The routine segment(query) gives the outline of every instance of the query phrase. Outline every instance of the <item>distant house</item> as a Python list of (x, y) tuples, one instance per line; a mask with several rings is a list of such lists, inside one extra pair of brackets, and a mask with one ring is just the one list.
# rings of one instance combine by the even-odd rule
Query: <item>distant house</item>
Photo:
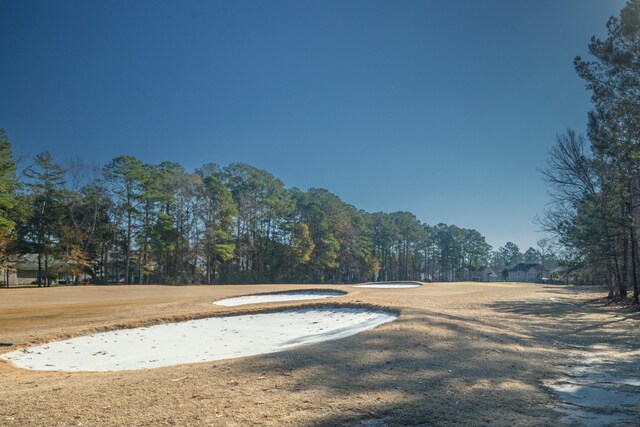
[[(12, 271), (0, 270), (0, 286), (11, 286), (26, 285), (36, 283), (38, 278), (38, 263), (36, 254), (28, 254), (19, 256), (14, 265)], [(48, 270), (50, 274), (57, 274), (64, 266), (64, 262), (50, 258), (48, 262)], [(44, 271), (44, 259), (41, 264)]]
[(459, 281), (468, 281), (470, 280), (470, 276), (469, 271), (470, 273), (470, 268), (464, 267), (460, 268), (458, 268), (454, 273), (454, 280)]
[(543, 274), (543, 268), (541, 264), (533, 263), (520, 263), (508, 270), (508, 276), (507, 280), (514, 282), (538, 282), (542, 280)]
[(33, 255), (29, 254), (20, 257), (18, 261), (15, 265), (16, 273), (18, 281), (17, 284), (20, 285), (35, 283), (38, 277), (38, 270), (37, 255)]
[(490, 267), (486, 266), (482, 266), (475, 269), (473, 268), (469, 269), (469, 280), (473, 281), (488, 282), (500, 280), (498, 276)]
[(575, 283), (577, 278), (577, 274), (571, 271), (565, 266), (558, 266), (550, 270), (548, 277), (550, 283)]
[(499, 278), (492, 269), (487, 266), (482, 266), (477, 268), (471, 267), (464, 267), (457, 270), (456, 274), (457, 280), (468, 281), (476, 281), (483, 282), (498, 281)]
[(0, 287), (5, 287), (14, 286), (18, 284), (17, 272), (14, 270), (4, 269), (0, 269)]
[(567, 272), (567, 268), (563, 266), (558, 266), (550, 271), (549, 276), (550, 279), (555, 280), (563, 280), (566, 278)]

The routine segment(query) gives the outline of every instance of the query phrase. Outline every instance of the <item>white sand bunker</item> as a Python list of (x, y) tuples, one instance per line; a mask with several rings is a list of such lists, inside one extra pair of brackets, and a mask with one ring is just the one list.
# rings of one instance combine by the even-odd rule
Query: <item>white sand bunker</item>
[(354, 287), (371, 288), (385, 288), (389, 289), (408, 288), (420, 287), (421, 285), (416, 282), (385, 282), (381, 283), (374, 283), (362, 285), (357, 285)]
[(395, 313), (358, 308), (311, 308), (305, 309), (284, 310), (279, 312), (207, 318), (189, 321), (99, 333), (32, 347), (8, 353), (2, 356), (22, 368), (41, 370), (82, 371), (109, 371), (132, 370), (208, 361), (276, 352), (302, 345), (343, 338), (350, 336), (396, 319)]
[(215, 302), (215, 304), (225, 306), (234, 306), (250, 304), (273, 302), (279, 302), (299, 300), (307, 300), (329, 298), (342, 296), (346, 294), (346, 292), (329, 290), (310, 290), (308, 291), (303, 290), (299, 291), (293, 291), (274, 293), (269, 293), (237, 297), (220, 300)]

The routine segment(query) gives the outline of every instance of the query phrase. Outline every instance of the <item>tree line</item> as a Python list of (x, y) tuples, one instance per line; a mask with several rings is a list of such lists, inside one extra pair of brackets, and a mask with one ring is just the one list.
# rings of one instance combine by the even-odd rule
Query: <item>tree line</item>
[(337, 283), (376, 280), (462, 280), (462, 268), (475, 268), (490, 262), (501, 268), (523, 258), (513, 242), (500, 250), (495, 252), (478, 231), (445, 224), (427, 225), (410, 212), (369, 213), (348, 204), (326, 189), (312, 188), (307, 191), (285, 187), (283, 182), (268, 172), (242, 163), (233, 163), (223, 167), (209, 163), (191, 172), (176, 163), (147, 164), (131, 156), (118, 156), (102, 168), (90, 167), (76, 160), (63, 167), (47, 152), (38, 154), (30, 165), (17, 172), (6, 133), (0, 133), (0, 260), (2, 269), (12, 269), (20, 255), (31, 254), (37, 264), (37, 283), (45, 286), (58, 278), (77, 284), (81, 277), (89, 277), (92, 283), (279, 283), (294, 282)]
[(638, 234), (640, 226), (640, 85), (640, 0), (630, 0), (622, 9), (619, 17), (611, 17), (606, 24), (607, 36), (604, 40), (593, 37), (589, 45), (590, 59), (574, 58), (576, 72), (585, 82), (591, 97), (593, 109), (588, 114), (587, 135), (583, 136), (571, 130), (557, 137), (556, 143), (550, 152), (547, 166), (543, 173), (549, 187), (553, 202), (540, 221), (545, 229), (554, 234), (566, 249), (570, 268), (586, 281), (605, 284), (609, 287), (609, 297), (626, 299), (631, 291), (634, 304), (639, 304), (640, 256), (638, 252)]

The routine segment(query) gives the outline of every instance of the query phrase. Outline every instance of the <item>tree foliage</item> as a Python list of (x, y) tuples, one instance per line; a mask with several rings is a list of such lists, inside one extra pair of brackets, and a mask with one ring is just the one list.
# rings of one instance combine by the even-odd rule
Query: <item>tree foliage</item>
[[(368, 213), (348, 204), (326, 189), (312, 188), (307, 191), (285, 187), (283, 182), (268, 172), (242, 163), (234, 163), (222, 168), (210, 162), (191, 173), (173, 161), (150, 165), (131, 156), (118, 156), (107, 164), (100, 176), (76, 162), (70, 166), (71, 185), (65, 185), (65, 169), (53, 162), (50, 153), (39, 154), (27, 170), (23, 194), (32, 214), (17, 224), (18, 247), (23, 254), (37, 254), (43, 285), (52, 276), (76, 284), (88, 277), (95, 283), (218, 283), (279, 282), (355, 282), (371, 280), (463, 280), (462, 269), (488, 263), (491, 248), (479, 232), (444, 224), (429, 227), (409, 212)], [(8, 145), (0, 145), (0, 161), (9, 162), (0, 205), (0, 215), (11, 219), (14, 183), (10, 165), (11, 155)]]
[(640, 187), (640, 0), (629, 0), (618, 17), (611, 17), (606, 24), (607, 36), (604, 40), (593, 37), (588, 45), (591, 59), (575, 58), (574, 62), (577, 73), (586, 83), (586, 88), (590, 91), (593, 108), (588, 117), (587, 138), (570, 131), (558, 137), (550, 153), (547, 168), (542, 172), (551, 189), (552, 204), (542, 221), (546, 230), (556, 235), (559, 241), (567, 250), (569, 266), (586, 280), (609, 284), (611, 296), (626, 297), (629, 288), (633, 287), (633, 301), (638, 304), (638, 277), (639, 269), (638, 242)]
[(59, 249), (63, 231), (63, 218), (67, 194), (64, 187), (65, 183), (64, 170), (61, 166), (54, 162), (50, 153), (44, 152), (36, 156), (33, 164), (26, 169), (25, 175), (27, 179), (25, 184), (28, 191), (26, 199), (30, 214), (19, 230), (19, 237), (21, 245), (23, 251), (37, 254), (37, 285), (49, 285), (52, 277), (49, 270), (49, 262)]

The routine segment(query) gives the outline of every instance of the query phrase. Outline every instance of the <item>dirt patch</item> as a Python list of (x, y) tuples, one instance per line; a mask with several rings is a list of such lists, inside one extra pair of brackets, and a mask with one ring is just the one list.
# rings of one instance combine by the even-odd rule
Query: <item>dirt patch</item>
[[(13, 368), (7, 363), (0, 363), (0, 425), (218, 425), (222, 426), (281, 425), (331, 426), (336, 425), (556, 425), (563, 420), (561, 397), (550, 391), (543, 382), (561, 378), (575, 360), (576, 349), (604, 345), (613, 352), (636, 352), (639, 341), (637, 320), (620, 315), (614, 308), (597, 307), (584, 301), (597, 295), (561, 286), (524, 284), (438, 283), (427, 286), (394, 290), (330, 286), (325, 288), (349, 290), (343, 300), (348, 304), (398, 308), (401, 314), (399, 320), (342, 340), (310, 345), (283, 352), (224, 361), (208, 362), (138, 371), (93, 373), (36, 372)], [(212, 305), (211, 301), (227, 297), (277, 291), (310, 288), (302, 285), (258, 285), (254, 286), (199, 286), (181, 287), (135, 286), (0, 290), (0, 341), (38, 342), (126, 325), (152, 324), (160, 319), (186, 318), (235, 313), (238, 309)], [(314, 303), (277, 303), (277, 307), (319, 305)], [(275, 306), (257, 304), (256, 311)]]

